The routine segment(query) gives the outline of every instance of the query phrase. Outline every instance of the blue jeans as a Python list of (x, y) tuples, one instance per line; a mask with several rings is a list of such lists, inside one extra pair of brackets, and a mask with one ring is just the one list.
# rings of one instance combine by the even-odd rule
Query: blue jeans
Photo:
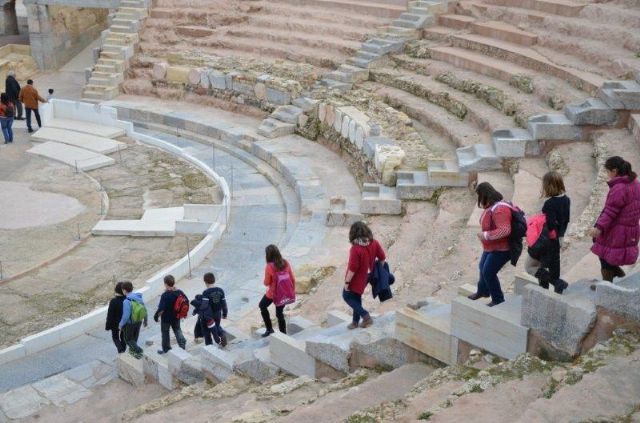
[(349, 291), (343, 290), (343, 298), (346, 303), (353, 309), (353, 323), (358, 324), (361, 318), (366, 318), (370, 314), (362, 306), (362, 296), (356, 293)]
[(491, 296), (492, 302), (496, 304), (504, 302), (504, 297), (497, 274), (510, 259), (510, 255), (509, 251), (495, 251), (491, 252), (483, 252), (479, 264), (480, 276), (477, 289), (477, 293), (481, 296)]
[(14, 119), (13, 117), (2, 117), (0, 120), (1, 127), (4, 139), (6, 143), (10, 143), (13, 142), (13, 134), (12, 127)]

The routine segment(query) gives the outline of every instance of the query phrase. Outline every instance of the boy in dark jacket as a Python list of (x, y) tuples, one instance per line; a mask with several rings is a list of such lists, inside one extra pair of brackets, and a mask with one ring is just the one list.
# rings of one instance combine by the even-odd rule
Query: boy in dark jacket
[(118, 351), (118, 353), (122, 353), (126, 351), (126, 343), (124, 339), (124, 333), (119, 328), (118, 324), (122, 315), (124, 296), (122, 289), (122, 282), (118, 282), (115, 287), (115, 295), (111, 300), (108, 307), (105, 329), (112, 332), (112, 340)]
[[(148, 322), (145, 305), (141, 294), (133, 291), (133, 284), (129, 281), (124, 281), (121, 286), (125, 298), (123, 304), (122, 315), (119, 324), (119, 328), (124, 334), (124, 338), (126, 343), (129, 348), (129, 352), (135, 359), (141, 359), (143, 355), (143, 349), (137, 344), (140, 332), (141, 326), (147, 327)], [(144, 316), (142, 321), (136, 321), (135, 317), (134, 308), (141, 306), (144, 311)]]
[(227, 345), (226, 335), (221, 325), (221, 319), (226, 319), (228, 312), (224, 291), (220, 288), (214, 286), (215, 282), (215, 278), (214, 274), (209, 272), (204, 275), (203, 279), (207, 288), (205, 290), (202, 295), (203, 297), (208, 298), (212, 310), (214, 325), (212, 328), (208, 328), (206, 322), (201, 322), (202, 331), (205, 338), (205, 345), (212, 345), (211, 333), (215, 341), (215, 342), (223, 347)]
[(185, 294), (180, 290), (175, 288), (175, 279), (171, 274), (164, 277), (165, 292), (161, 296), (157, 311), (154, 315), (154, 319), (157, 323), (160, 317), (161, 321), (162, 349), (157, 351), (159, 355), (167, 352), (171, 349), (170, 342), (170, 329), (172, 329), (176, 338), (179, 348), (186, 349), (186, 340), (181, 330), (180, 323), (180, 319), (175, 315), (174, 306), (179, 296)]

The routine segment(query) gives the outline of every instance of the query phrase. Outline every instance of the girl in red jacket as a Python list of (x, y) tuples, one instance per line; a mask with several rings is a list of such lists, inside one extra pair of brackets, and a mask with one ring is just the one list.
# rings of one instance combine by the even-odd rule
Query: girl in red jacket
[(345, 285), (343, 291), (343, 299), (353, 310), (353, 318), (352, 323), (348, 325), (348, 329), (354, 329), (358, 327), (365, 328), (372, 325), (373, 321), (368, 311), (363, 308), (362, 303), (362, 296), (367, 285), (368, 281), (368, 274), (372, 269), (376, 259), (383, 262), (386, 258), (385, 253), (380, 244), (373, 237), (372, 231), (365, 223), (360, 221), (353, 224), (350, 229), (349, 238), (351, 245), (349, 260), (345, 277)]
[(487, 305), (491, 307), (504, 302), (504, 297), (497, 274), (510, 259), (509, 245), (508, 238), (511, 232), (511, 206), (503, 200), (502, 194), (495, 190), (491, 184), (484, 182), (478, 185), (476, 189), (478, 207), (485, 209), (480, 218), (481, 231), (477, 235), (483, 246), (483, 251), (479, 265), (480, 276), (476, 293), (467, 297), (472, 300), (491, 296), (491, 302)]
[(624, 277), (625, 273), (620, 266), (634, 264), (639, 254), (638, 245), (640, 234), (640, 227), (638, 223), (640, 218), (640, 182), (638, 182), (636, 173), (632, 171), (631, 164), (618, 156), (608, 158), (604, 165), (609, 178), (609, 189), (604, 208), (590, 233), (594, 241), (591, 251), (600, 258), (602, 278), (607, 281), (613, 281), (613, 277)]
[[(292, 270), (289, 264), (282, 256), (276, 245), (268, 245), (265, 250), (266, 260), (267, 264), (265, 270), (264, 284), (267, 288), (267, 292), (260, 301), (259, 306), (266, 330), (261, 336), (266, 337), (274, 332), (268, 307), (273, 304), (277, 279), (277, 272), (287, 272), (295, 289), (295, 278)], [(278, 323), (280, 333), (286, 333), (286, 324), (284, 314), (285, 305), (280, 306), (276, 306), (276, 316)]]

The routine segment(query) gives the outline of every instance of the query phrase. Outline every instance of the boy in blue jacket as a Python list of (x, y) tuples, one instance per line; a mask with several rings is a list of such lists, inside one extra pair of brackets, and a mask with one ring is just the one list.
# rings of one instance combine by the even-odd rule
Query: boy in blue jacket
[(143, 350), (137, 343), (142, 323), (147, 328), (147, 316), (146, 309), (142, 312), (134, 313), (134, 308), (138, 309), (140, 305), (144, 308), (145, 306), (143, 301), (142, 294), (133, 292), (133, 286), (131, 282), (127, 281), (122, 283), (122, 289), (125, 299), (123, 302), (123, 312), (119, 324), (119, 328), (124, 334), (124, 338), (126, 343), (129, 348), (129, 352), (134, 358), (138, 359), (142, 358)]

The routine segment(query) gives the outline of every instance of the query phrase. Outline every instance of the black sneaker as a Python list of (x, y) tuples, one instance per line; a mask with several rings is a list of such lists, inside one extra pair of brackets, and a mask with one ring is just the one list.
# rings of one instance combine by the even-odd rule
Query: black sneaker
[(554, 292), (560, 294), (562, 294), (565, 289), (569, 286), (567, 282), (561, 279), (559, 279), (556, 283), (554, 287)]
[(221, 336), (221, 341), (220, 343), (221, 347), (226, 347), (227, 343), (227, 338), (225, 333), (224, 332)]
[(268, 330), (260, 336), (263, 338), (265, 338), (274, 333), (274, 331), (272, 330), (270, 331)]

